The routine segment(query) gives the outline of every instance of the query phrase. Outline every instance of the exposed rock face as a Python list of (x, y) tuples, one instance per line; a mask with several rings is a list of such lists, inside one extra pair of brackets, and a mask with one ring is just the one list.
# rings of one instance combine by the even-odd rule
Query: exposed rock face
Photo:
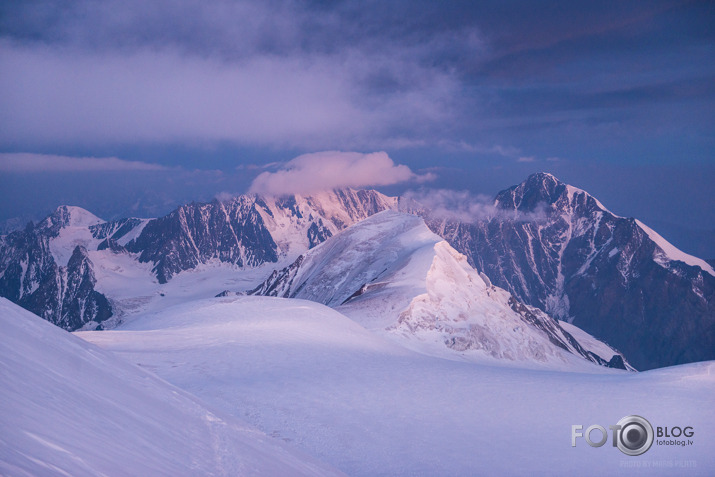
[(78, 245), (73, 250), (66, 266), (58, 265), (49, 243), (58, 237), (62, 229), (71, 225), (78, 209), (61, 207), (36, 226), (31, 223), (23, 230), (14, 232), (5, 237), (0, 246), (0, 294), (48, 321), (68, 330), (74, 330), (82, 327), (91, 322), (99, 323), (112, 316), (112, 309), (106, 297), (93, 289), (96, 281), (91, 262), (84, 247)]
[(291, 196), (280, 198), (267, 198), (251, 196), (239, 196), (227, 201), (214, 200), (210, 203), (194, 203), (180, 207), (165, 217), (149, 221), (138, 236), (126, 244), (127, 250), (139, 254), (139, 261), (155, 263), (154, 270), (160, 283), (164, 283), (180, 272), (215, 259), (244, 267), (252, 267), (268, 262), (276, 262), (279, 256), (294, 251), (301, 252), (320, 243), (338, 231), (381, 210), (396, 206), (396, 201), (374, 191), (356, 191), (347, 189), (328, 192), (309, 197)]
[(180, 207), (166, 216), (149, 222), (138, 237), (127, 244), (127, 251), (138, 253), (140, 262), (153, 262), (155, 272), (160, 283), (165, 283), (174, 275), (182, 271), (194, 268), (199, 264), (214, 259), (235, 264), (239, 266), (253, 266), (266, 262), (277, 261), (277, 247), (255, 207), (255, 203), (245, 198), (225, 204), (217, 200), (207, 204), (194, 203)]
[(574, 324), (622, 351), (636, 368), (645, 369), (715, 358), (715, 277), (711, 266), (705, 262), (685, 255), (635, 219), (616, 216), (589, 194), (559, 181), (549, 174), (542, 173), (531, 176), (521, 184), (500, 192), (494, 201), (498, 212), (492, 219), (470, 224), (445, 221), (430, 221), (431, 228), (444, 237), (497, 285), (510, 291), (520, 300)]

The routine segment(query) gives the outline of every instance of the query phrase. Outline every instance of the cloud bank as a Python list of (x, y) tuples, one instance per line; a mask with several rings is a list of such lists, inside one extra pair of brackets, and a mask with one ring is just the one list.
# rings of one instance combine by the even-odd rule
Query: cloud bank
[(128, 161), (113, 157), (100, 158), (90, 157), (72, 157), (57, 155), (26, 153), (0, 153), (0, 171), (7, 172), (74, 172), (89, 171), (93, 172), (128, 171), (154, 171), (169, 170), (166, 166), (136, 161)]
[[(658, 0), (623, 2), (558, 2), (552, 11), (532, 1), (435, 2), (396, 0), (388, 2), (310, 2), (298, 0), (152, 0), (0, 1), (0, 150), (70, 150), (77, 145), (98, 155), (109, 155), (118, 145), (231, 146), (280, 150), (386, 150), (435, 147), (458, 154), (513, 158), (558, 156), (575, 157), (587, 145), (592, 150), (615, 141), (623, 146), (625, 157), (633, 157), (634, 149), (649, 162), (655, 150), (663, 157), (676, 157), (683, 145), (696, 144), (701, 160), (709, 160), (713, 104), (712, 13), (705, 2)], [(659, 140), (670, 148), (650, 147)]]
[(378, 152), (366, 154), (354, 152), (327, 151), (299, 156), (285, 164), (283, 168), (275, 172), (262, 172), (252, 183), (249, 193), (277, 196), (295, 194), (308, 194), (320, 191), (346, 187), (357, 188), (390, 185), (408, 181), (423, 182), (435, 179), (433, 174), (417, 175), (408, 166), (395, 164), (385, 152)]
[[(136, 143), (216, 143), (224, 141), (248, 146), (313, 149), (368, 147), (374, 148), (411, 146), (452, 117), (461, 82), (454, 71), (431, 62), (430, 57), (455, 50), (455, 44), (479, 48), (481, 44), (474, 29), (456, 29), (403, 40), (388, 33), (385, 27), (365, 31), (364, 22), (355, 20), (355, 14), (292, 1), (169, 1), (108, 0), (101, 2), (74, 0), (55, 7), (51, 2), (18, 2), (0, 7), (0, 143), (58, 145), (81, 143), (92, 145)], [(370, 9), (356, 9), (366, 16)]]

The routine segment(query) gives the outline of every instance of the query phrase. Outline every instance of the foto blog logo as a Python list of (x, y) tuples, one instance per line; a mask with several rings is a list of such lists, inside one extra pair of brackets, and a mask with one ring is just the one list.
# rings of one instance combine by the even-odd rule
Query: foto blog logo
[[(654, 438), (654, 433), (652, 425), (643, 417), (635, 415), (630, 415), (619, 420), (617, 424), (608, 426), (609, 429), (612, 433), (612, 446), (617, 448), (626, 455), (633, 456), (642, 455), (651, 448)], [(597, 425), (592, 425), (582, 432), (583, 425), (572, 425), (572, 447), (576, 447), (577, 438), (584, 438), (589, 445), (593, 447), (602, 447), (608, 440), (608, 432), (603, 426)], [(599, 434), (601, 437), (595, 440), (591, 438)]]

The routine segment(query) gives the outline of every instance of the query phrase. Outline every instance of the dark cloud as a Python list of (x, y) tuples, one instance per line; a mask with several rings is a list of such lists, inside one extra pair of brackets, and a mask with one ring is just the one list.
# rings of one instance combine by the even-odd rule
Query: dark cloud
[(688, 97), (713, 99), (707, 86), (715, 77), (711, 59), (713, 7), (709, 2), (650, 1), (616, 2), (451, 1), (341, 2), (273, 1), (83, 1), (8, 1), (0, 5), (0, 66), (3, 71), (0, 121), (12, 125), (0, 134), (0, 145), (19, 147), (37, 143), (61, 145), (82, 140), (102, 144), (230, 141), (238, 145), (300, 148), (304, 150), (400, 148), (468, 143), (483, 151), (496, 143), (525, 150), (533, 140), (517, 134), (512, 126), (528, 120), (532, 127), (609, 122), (609, 111), (618, 108), (626, 122), (633, 110), (647, 104)]
[[(608, 171), (618, 162), (645, 169), (655, 164), (693, 163), (691, 185), (713, 161), (715, 116), (714, 5), (713, 1), (647, 0), (596, 2), (509, 0), (285, 1), (171, 0), (7, 0), (0, 5), (0, 153), (26, 152), (78, 157), (115, 157), (125, 161), (183, 166), (184, 170), (220, 168), (231, 173), (245, 187), (226, 183), (216, 190), (245, 191), (259, 169), (249, 167), (323, 150), (386, 151), (390, 157), (416, 171), (437, 165), (461, 171), (439, 186), (479, 191), (479, 187), (502, 187), (520, 181), (526, 173), (549, 162), (577, 183), (592, 176), (584, 169), (596, 163)], [(179, 200), (178, 188), (159, 178), (152, 186)], [(670, 200), (694, 211), (698, 205), (673, 195)], [(156, 173), (177, 182), (190, 176), (165, 171)], [(204, 198), (213, 183), (204, 179), (200, 194)]]
[(12, 3), (4, 7), (0, 63), (4, 73), (0, 83), (0, 121), (11, 126), (2, 130), (0, 141), (5, 144), (63, 144), (82, 141), (98, 144), (144, 142), (232, 141), (238, 144), (314, 148), (406, 145), (453, 119), (460, 86), (452, 72), (429, 64), (429, 59), (449, 45), (458, 33), (442, 39), (429, 36), (419, 43), (396, 42), (380, 43), (381, 36), (371, 37), (328, 11), (317, 15), (295, 2), (107, 2), (71, 2), (62, 7), (47, 2)]

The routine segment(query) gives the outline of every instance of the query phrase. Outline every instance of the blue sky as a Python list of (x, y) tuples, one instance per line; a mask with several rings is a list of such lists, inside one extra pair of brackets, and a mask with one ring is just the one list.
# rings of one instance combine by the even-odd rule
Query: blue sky
[(396, 168), (407, 166), (413, 175), (395, 174), (393, 186), (374, 180), (379, 189), (392, 193), (426, 187), (462, 190), (489, 195), (523, 180), (530, 173), (543, 170), (592, 193), (618, 214), (638, 217), (689, 252), (715, 258), (715, 203), (712, 185), (715, 179), (715, 5), (706, 1), (547, 2), (525, 1), (443, 2), (157, 1), (4, 1), (0, 12), (0, 220), (38, 218), (63, 202), (83, 206), (104, 217), (163, 214), (182, 202), (247, 191), (258, 174), (279, 171), (298, 156), (329, 151), (368, 153), (385, 152)]

